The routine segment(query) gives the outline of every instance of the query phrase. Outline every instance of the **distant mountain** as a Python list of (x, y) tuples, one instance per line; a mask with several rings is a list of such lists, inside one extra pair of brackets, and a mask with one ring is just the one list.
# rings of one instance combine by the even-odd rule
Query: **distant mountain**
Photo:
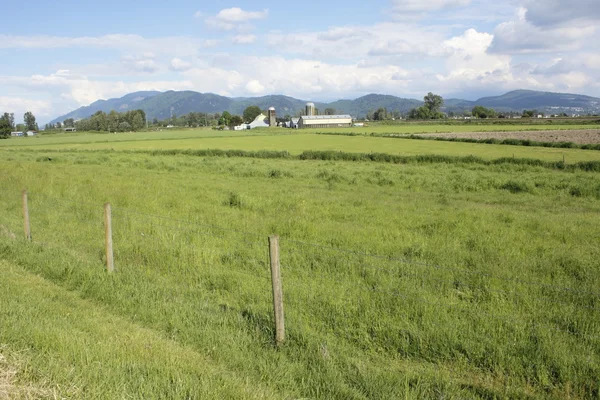
[(129, 94), (117, 99), (99, 100), (87, 106), (82, 107), (50, 122), (52, 123), (61, 122), (69, 118), (74, 118), (75, 120), (88, 117), (99, 111), (109, 112), (114, 109), (120, 112), (132, 109), (139, 109), (142, 102), (160, 94), (162, 92), (154, 91), (141, 91)]
[(363, 116), (372, 110), (376, 110), (381, 107), (387, 108), (389, 111), (397, 110), (403, 113), (407, 113), (412, 109), (420, 106), (424, 103), (418, 100), (401, 98), (389, 95), (374, 94), (370, 94), (354, 100), (339, 100), (325, 106), (334, 108), (340, 112), (354, 116)]
[(596, 98), (583, 95), (560, 93), (544, 92), (528, 90), (515, 90), (500, 96), (490, 97), (485, 97), (476, 101), (477, 105), (482, 105), (486, 107), (491, 107), (499, 111), (519, 110), (528, 109), (536, 109), (540, 111), (563, 110), (567, 110), (583, 112), (597, 112), (600, 108), (600, 98)]
[[(214, 113), (228, 111), (233, 114), (241, 115), (247, 106), (256, 105), (263, 109), (273, 106), (281, 117), (287, 114), (292, 116), (303, 109), (307, 101), (281, 95), (272, 95), (257, 97), (230, 98), (210, 93), (200, 93), (192, 91), (170, 91), (164, 92), (147, 91), (132, 93), (117, 99), (99, 100), (88, 106), (80, 108), (55, 119), (51, 123), (61, 122), (68, 118), (80, 119), (89, 117), (98, 111), (108, 112), (115, 110), (121, 112), (140, 108), (146, 112), (148, 119), (156, 118), (160, 120), (176, 115), (182, 115), (192, 112), (203, 112)], [(494, 108), (498, 111), (521, 111), (525, 109), (535, 109), (541, 112), (576, 114), (600, 113), (600, 98), (574, 94), (555, 93), (524, 90), (517, 90), (499, 96), (485, 97), (475, 101), (459, 99), (445, 99), (444, 111), (462, 112), (471, 109), (476, 105)], [(391, 111), (395, 110), (405, 113), (423, 104), (421, 100), (402, 98), (390, 95), (370, 94), (353, 100), (339, 100), (329, 103), (315, 102), (315, 106), (322, 112), (327, 108), (334, 108), (338, 113), (349, 114), (355, 117), (363, 117), (370, 111), (383, 107)]]

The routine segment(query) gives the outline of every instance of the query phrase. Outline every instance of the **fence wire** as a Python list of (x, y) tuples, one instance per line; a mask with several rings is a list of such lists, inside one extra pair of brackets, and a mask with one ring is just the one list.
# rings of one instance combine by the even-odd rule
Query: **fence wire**
[[(330, 317), (337, 321), (343, 315), (362, 315), (361, 326), (374, 324), (378, 313), (390, 312), (389, 320), (396, 318), (392, 312), (402, 306), (394, 303), (382, 304), (383, 300), (402, 299), (405, 303), (417, 303), (438, 309), (469, 314), (473, 317), (490, 319), (508, 327), (519, 325), (527, 327), (531, 330), (540, 329), (586, 340), (596, 345), (599, 335), (574, 315), (556, 315), (556, 309), (544, 309), (531, 316), (539, 318), (545, 312), (550, 322), (526, 320), (524, 315), (513, 316), (487, 311), (498, 301), (509, 302), (514, 309), (523, 311), (525, 305), (530, 309), (545, 304), (570, 307), (574, 310), (599, 311), (600, 292), (490, 273), (482, 271), (342, 248), (287, 238), (281, 238), (282, 274), (286, 303), (299, 309), (307, 303), (313, 307), (323, 306), (333, 310)], [(249, 231), (220, 226), (195, 220), (187, 220), (138, 211), (113, 205), (113, 234), (117, 239), (115, 243), (117, 269), (137, 264), (164, 269), (165, 273), (178, 269), (204, 268), (207, 272), (238, 276), (263, 282), (266, 293), (270, 294), (269, 251), (266, 238)], [(102, 248), (103, 228), (103, 205), (75, 199), (71, 200), (32, 195), (30, 201), (34, 242), (55, 248), (65, 245), (70, 248), (76, 245), (83, 252), (92, 254)], [(531, 293), (521, 293), (516, 285), (510, 290), (488, 286), (494, 280), (545, 289), (577, 297), (577, 303), (566, 297), (552, 298), (548, 296), (531, 297)], [(449, 302), (448, 295), (468, 289), (476, 300), (456, 304)], [(332, 323), (315, 314), (309, 314), (303, 316), (318, 327)], [(70, 223), (77, 226), (76, 230), (62, 229), (62, 237), (57, 237), (52, 224), (66, 226)], [(53, 204), (53, 217), (45, 215), (38, 206), (42, 203)], [(464, 276), (488, 279), (469, 283)], [(291, 315), (301, 317), (304, 313), (292, 308)], [(418, 270), (406, 271), (405, 266), (418, 267)], [(339, 285), (326, 287), (336, 280), (340, 278)], [(472, 318), (468, 322), (475, 328), (476, 321)], [(286, 318), (293, 327), (296, 320)], [(352, 329), (352, 322), (343, 329)], [(490, 294), (498, 295), (495, 299), (489, 298)], [(439, 300), (429, 300), (425, 295)], [(440, 329), (448, 328), (440, 323)], [(255, 227), (257, 232), (263, 227)]]

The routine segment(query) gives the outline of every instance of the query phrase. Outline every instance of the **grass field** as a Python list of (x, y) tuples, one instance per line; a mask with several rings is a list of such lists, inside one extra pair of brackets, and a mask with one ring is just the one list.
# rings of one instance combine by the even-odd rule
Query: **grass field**
[[(300, 131), (280, 128), (257, 129), (249, 131), (220, 131), (207, 128), (200, 128), (196, 129), (164, 129), (160, 131), (129, 133), (100, 133), (82, 132), (46, 135), (26, 138), (14, 138), (4, 141), (0, 141), (0, 147), (11, 146), (42, 146), (60, 144), (85, 144), (101, 142), (109, 143), (126, 141), (168, 140), (177, 139), (192, 139), (218, 137), (287, 135), (301, 133), (315, 134), (323, 131), (327, 132), (336, 130), (308, 129)], [(466, 124), (456, 125), (434, 124), (398, 124), (396, 125), (380, 125), (361, 127), (343, 128), (339, 132), (362, 134), (407, 134), (451, 132), (491, 132), (514, 131), (563, 130), (594, 129), (600, 128), (600, 124), (573, 125), (549, 124), (533, 125), (529, 124), (517, 125), (476, 125)]]
[[(16, 383), (37, 386), (58, 396), (73, 398), (467, 398), (598, 398), (600, 391), (600, 311), (599, 174), (594, 172), (568, 172), (523, 165), (489, 165), (440, 163), (399, 165), (367, 163), (150, 155), (146, 154), (22, 151), (2, 152), (0, 197), (1, 227), (0, 342), (22, 357)], [(266, 240), (269, 234), (280, 234), (287, 332), (287, 343), (278, 349), (273, 346), (273, 323)], [(186, 142), (213, 141), (212, 148), (261, 148), (300, 150), (304, 140), (339, 139), (333, 145), (368, 152), (355, 138), (293, 135), (281, 137), (190, 139)], [(103, 268), (102, 203), (112, 202), (117, 273), (108, 277)], [(34, 243), (21, 241), (20, 189), (28, 188)], [(131, 142), (111, 144), (120, 148), (155, 148), (155, 141), (129, 146)], [(392, 140), (381, 147), (389, 152), (409, 141)]]
[(285, 150), (292, 154), (299, 154), (307, 150), (332, 150), (350, 152), (399, 154), (404, 155), (431, 155), (466, 156), (475, 155), (489, 160), (505, 157), (532, 158), (550, 161), (560, 161), (564, 159), (569, 163), (600, 160), (600, 152), (576, 149), (512, 146), (415, 140), (401, 140), (390, 138), (354, 136), (350, 137), (299, 133), (286, 135), (214, 137), (206, 137), (163, 140), (144, 140), (61, 144), (47, 141), (45, 145), (32, 146), (27, 148), (42, 149), (136, 150), (179, 149), (267, 150)]

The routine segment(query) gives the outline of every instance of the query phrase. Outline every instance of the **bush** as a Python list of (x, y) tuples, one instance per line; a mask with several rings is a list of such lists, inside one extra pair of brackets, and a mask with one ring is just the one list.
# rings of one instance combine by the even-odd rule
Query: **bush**
[(230, 192), (229, 196), (228, 197), (224, 202), (223, 204), (230, 207), (235, 208), (242, 208), (243, 206), (243, 201), (240, 195), (234, 192)]
[(524, 193), (528, 193), (532, 191), (532, 190), (527, 184), (511, 180), (500, 186), (500, 189), (507, 190), (514, 194), (526, 192)]

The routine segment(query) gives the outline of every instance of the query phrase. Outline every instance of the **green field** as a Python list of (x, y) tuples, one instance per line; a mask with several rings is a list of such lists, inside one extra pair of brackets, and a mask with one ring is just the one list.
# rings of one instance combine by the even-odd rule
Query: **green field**
[[(519, 147), (304, 134), (245, 137), (206, 137), (219, 131), (178, 132), (179, 138), (148, 134), (145, 140), (130, 140), (122, 133), (109, 143), (93, 142), (104, 134), (1, 141), (0, 214), (0, 343), (8, 354), (18, 354), (16, 385), (38, 387), (47, 397), (86, 398), (320, 398), (324, 399), (471, 398), (598, 398), (600, 394), (600, 245), (600, 173), (509, 164), (488, 165), (445, 162), (402, 164), (314, 160), (208, 157), (127, 153), (120, 150), (211, 148), (253, 150), (286, 150), (293, 154), (312, 149), (399, 154), (475, 155), (488, 159), (510, 156), (572, 162), (599, 159), (595, 151)], [(287, 340), (280, 348), (275, 347), (267, 241), (270, 234), (280, 235)], [(112, 202), (116, 273), (108, 276), (104, 268), (103, 202)], [(21, 189), (28, 188), (33, 242), (22, 240)], [(115, 149), (111, 152), (85, 152), (80, 149)], [(37, 143), (41, 145), (23, 147), (5, 143)]]
[[(591, 150), (496, 145), (415, 140), (400, 140), (392, 138), (354, 136), (335, 136), (300, 133), (295, 134), (277, 135), (202, 137), (189, 137), (181, 139), (170, 138), (141, 140), (128, 140), (122, 139), (129, 136), (117, 136), (117, 141), (62, 143), (59, 137), (56, 141), (46, 140), (38, 146), (35, 138), (27, 139), (30, 143), (36, 143), (36, 146), (26, 146), (35, 149), (136, 150), (177, 149), (201, 149), (246, 150), (254, 151), (261, 150), (285, 150), (292, 154), (298, 154), (308, 150), (331, 150), (349, 152), (398, 154), (405, 155), (429, 155), (468, 156), (473, 155), (487, 159), (494, 159), (506, 157), (525, 158), (532, 158), (550, 161), (559, 161), (564, 159), (569, 163), (600, 160), (600, 152)], [(15, 148), (10, 145), (4, 148)], [(236, 134), (232, 132), (228, 135)]]
[[(217, 137), (289, 135), (300, 133), (309, 134), (315, 134), (323, 131), (328, 133), (337, 129), (307, 129), (302, 131), (279, 128), (257, 129), (249, 131), (220, 131), (208, 128), (198, 128), (196, 129), (165, 129), (158, 131), (127, 133), (99, 133), (83, 132), (41, 135), (36, 137), (20, 138), (14, 138), (4, 141), (0, 141), (0, 147), (11, 146), (42, 146), (60, 144), (74, 144), (109, 143), (125, 141), (138, 141), (184, 139), (193, 139)], [(489, 125), (453, 124), (415, 124), (402, 123), (394, 125), (379, 125), (360, 127), (344, 128), (338, 131), (344, 133), (367, 134), (410, 134), (427, 133), (515, 131), (556, 130), (600, 129), (600, 124), (567, 125), (555, 124)]]

